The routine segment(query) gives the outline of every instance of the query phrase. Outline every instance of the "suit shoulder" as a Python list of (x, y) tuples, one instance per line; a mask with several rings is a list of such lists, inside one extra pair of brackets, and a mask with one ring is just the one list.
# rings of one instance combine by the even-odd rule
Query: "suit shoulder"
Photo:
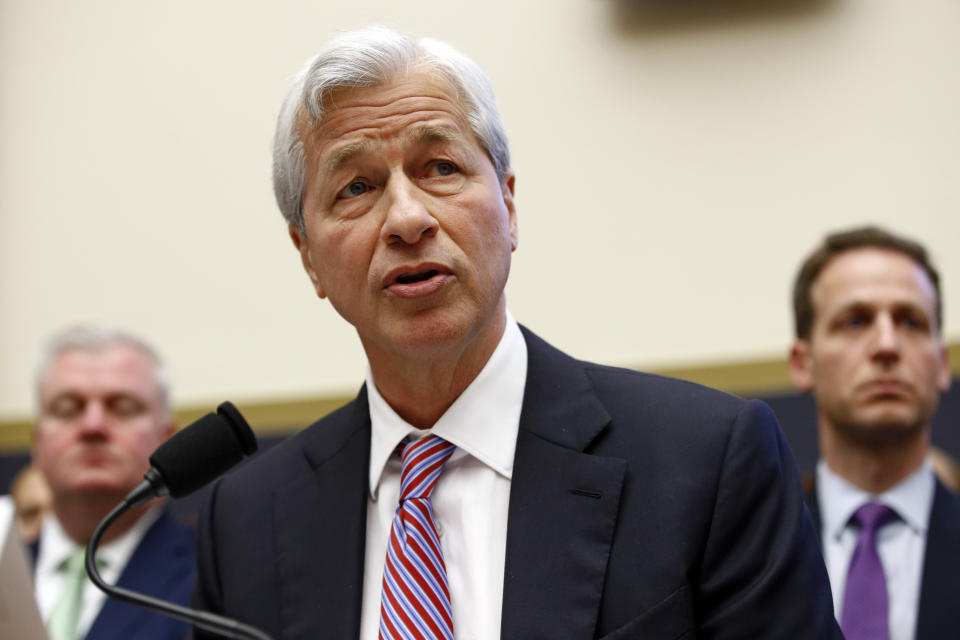
[(692, 408), (708, 408), (712, 411), (728, 415), (738, 413), (747, 401), (729, 394), (691, 382), (621, 367), (605, 365), (577, 359), (552, 346), (524, 327), (521, 327), (527, 344), (529, 365), (528, 381), (549, 380), (553, 383), (561, 376), (567, 376), (560, 382), (577, 387), (576, 374), (568, 373), (579, 369), (588, 378), (593, 389), (605, 402), (609, 401), (614, 406), (625, 404), (633, 410), (639, 405), (666, 410), (681, 408), (688, 411)]
[(737, 423), (764, 432), (776, 431), (777, 421), (769, 407), (757, 400), (747, 400), (694, 383), (658, 375), (576, 359), (550, 345), (523, 327), (528, 349), (528, 367), (527, 392), (540, 399), (556, 397), (560, 390), (568, 397), (577, 397), (584, 401), (593, 397), (610, 417), (612, 429), (607, 430), (608, 435), (631, 433), (645, 437), (717, 443), (717, 439), (724, 440)]
[(748, 400), (689, 381), (623, 368), (583, 362), (584, 371), (592, 383), (597, 394), (612, 413), (620, 411), (641, 412), (651, 418), (669, 418), (673, 421), (685, 419), (692, 421), (731, 421), (746, 410), (753, 409), (772, 414), (766, 405), (756, 400)]
[(584, 361), (579, 361), (592, 379), (603, 384), (636, 391), (646, 394), (666, 394), (685, 398), (704, 399), (714, 403), (718, 402), (732, 407), (742, 405), (746, 400), (725, 392), (689, 381), (627, 368), (607, 365)]

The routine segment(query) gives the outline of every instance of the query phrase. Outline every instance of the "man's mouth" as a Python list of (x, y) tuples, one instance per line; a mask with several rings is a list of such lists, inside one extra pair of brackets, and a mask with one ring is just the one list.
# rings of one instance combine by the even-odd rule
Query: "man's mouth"
[(864, 384), (862, 388), (869, 395), (875, 397), (882, 398), (901, 397), (908, 394), (910, 390), (910, 386), (901, 380), (891, 379), (877, 379)]
[(404, 273), (397, 276), (396, 282), (400, 284), (410, 284), (425, 281), (439, 274), (439, 272), (435, 269), (429, 269), (412, 273)]
[(431, 295), (443, 289), (453, 278), (452, 272), (442, 265), (425, 263), (407, 268), (401, 267), (390, 272), (385, 280), (385, 290), (401, 298), (419, 298)]

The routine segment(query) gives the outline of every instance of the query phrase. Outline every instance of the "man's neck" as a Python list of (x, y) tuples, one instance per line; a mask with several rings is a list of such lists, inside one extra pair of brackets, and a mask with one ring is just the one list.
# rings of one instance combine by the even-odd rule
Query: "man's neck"
[[(125, 496), (121, 496), (97, 494), (98, 495), (75, 495), (55, 497), (53, 510), (66, 535), (78, 545), (85, 545), (90, 539), (96, 527), (105, 516), (122, 501)], [(156, 501), (152, 500), (143, 505), (128, 511), (110, 525), (100, 540), (101, 544), (109, 542), (125, 534)]]
[(925, 459), (929, 446), (929, 429), (923, 429), (914, 437), (897, 442), (866, 445), (844, 437), (821, 423), (819, 431), (821, 456), (832, 471), (850, 483), (872, 494), (880, 494), (895, 486), (921, 467)]
[(481, 372), (502, 338), (506, 324), (506, 309), (499, 309), (499, 319), (491, 323), (487, 329), (470, 340), (447, 347), (438, 347), (422, 354), (416, 354), (412, 357), (392, 356), (366, 348), (374, 380), (381, 395), (400, 417), (417, 428), (426, 429), (432, 427)]

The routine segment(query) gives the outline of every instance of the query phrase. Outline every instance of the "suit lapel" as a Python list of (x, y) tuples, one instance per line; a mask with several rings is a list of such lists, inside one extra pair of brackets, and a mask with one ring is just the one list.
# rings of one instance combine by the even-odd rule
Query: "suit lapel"
[(353, 403), (344, 408), (334, 420), (325, 422), (322, 429), (315, 429), (302, 447), (310, 470), (274, 492), (274, 539), (284, 638), (313, 638), (319, 629), (328, 637), (358, 637), (363, 580), (363, 560), (365, 532), (370, 439), (370, 424), (366, 393), (364, 388)]
[[(195, 572), (195, 561), (192, 548), (192, 536), (185, 534), (165, 511), (147, 531), (125, 567), (117, 583), (118, 587), (164, 599), (171, 599), (177, 587), (186, 583)], [(185, 623), (173, 623), (163, 615), (138, 606), (107, 597), (101, 609), (88, 632), (87, 637), (102, 640), (123, 640), (142, 636), (144, 629), (155, 628), (158, 623), (172, 628)]]
[(955, 602), (951, 595), (955, 590), (957, 576), (960, 570), (960, 500), (937, 480), (927, 537), (918, 614), (916, 640), (930, 640), (944, 637), (945, 630), (953, 628), (956, 618)]
[(582, 451), (601, 433), (611, 419), (594, 393), (581, 364), (560, 353), (524, 329), (528, 350), (528, 371), (516, 451), (509, 506), (501, 638), (550, 637), (593, 638), (626, 465), (625, 460), (588, 455)]

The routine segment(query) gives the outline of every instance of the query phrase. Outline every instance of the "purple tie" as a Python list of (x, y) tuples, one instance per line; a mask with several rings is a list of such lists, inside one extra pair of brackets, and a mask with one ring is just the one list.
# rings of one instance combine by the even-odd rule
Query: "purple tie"
[(860, 533), (851, 558), (843, 601), (841, 627), (847, 640), (889, 640), (887, 587), (883, 567), (877, 551), (876, 533), (882, 526), (899, 516), (889, 507), (870, 501), (859, 508), (851, 519), (860, 525)]

